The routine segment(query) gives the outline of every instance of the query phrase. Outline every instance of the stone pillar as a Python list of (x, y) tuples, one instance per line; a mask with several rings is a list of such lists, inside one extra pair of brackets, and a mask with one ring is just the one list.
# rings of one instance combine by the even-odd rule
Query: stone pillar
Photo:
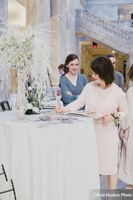
[(32, 25), (33, 17), (33, 0), (26, 0), (26, 25), (28, 26)]
[(78, 57), (79, 55), (79, 47), (77, 46), (77, 42), (75, 32), (76, 32), (75, 27), (76, 29), (75, 25), (76, 21), (76, 9), (80, 9), (81, 8), (80, 1), (81, 0), (74, 1), (68, 0), (67, 3), (67, 54), (73, 53), (77, 53)]
[[(8, 0), (0, 0), (0, 34), (2, 34), (4, 28), (5, 29), (7, 27), (8, 17)], [(11, 87), (12, 89), (14, 87), (14, 83), (12, 86), (12, 81), (10, 85)], [(12, 72), (11, 74), (11, 80), (12, 78)], [(7, 84), (6, 87), (8, 87)], [(6, 72), (7, 74), (7, 71)]]
[[(3, 28), (7, 26), (8, 12), (8, 1), (7, 0), (1, 1), (3, 0), (0, 0), (0, 29)], [(0, 32), (1, 34), (1, 30)]]
[(66, 35), (66, 25), (67, 20), (66, 7), (66, 0), (52, 0), (51, 3), (51, 25), (52, 37), (51, 35), (52, 43), (52, 59), (51, 64), (55, 73), (55, 75), (53, 78), (54, 85), (58, 85), (58, 68), (57, 70), (58, 65), (64, 63), (67, 54), (66, 53), (66, 42), (67, 44)]
[(71, 8), (71, 10), (69, 14), (68, 15), (67, 30), (67, 54), (74, 53), (76, 52), (75, 46), (76, 48), (75, 33), (75, 10)]
[(37, 24), (50, 24), (50, 1), (48, 0), (26, 0), (26, 7), (27, 11), (26, 13), (27, 25), (31, 25), (33, 26)]
[(76, 10), (81, 9), (82, 7), (81, 3), (83, 3), (79, 0), (77, 0), (73, 2), (74, 1), (68, 0), (67, 11), (68, 20), (67, 21), (67, 54), (74, 53), (78, 55), (80, 60), (80, 39), (79, 35), (76, 35)]

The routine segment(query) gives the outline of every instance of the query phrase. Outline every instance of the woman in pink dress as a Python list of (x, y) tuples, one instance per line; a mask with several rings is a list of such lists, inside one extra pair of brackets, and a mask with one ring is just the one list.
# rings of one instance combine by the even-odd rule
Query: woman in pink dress
[(129, 87), (126, 93), (127, 100), (128, 106), (128, 111), (129, 109), (128, 115), (123, 121), (122, 119), (121, 128), (121, 135), (123, 143), (122, 147), (121, 160), (120, 158), (119, 172), (118, 174), (120, 179), (126, 183), (128, 184), (127, 189), (133, 189), (133, 86)]
[(56, 112), (64, 112), (75, 111), (79, 109), (85, 105), (85, 112), (90, 113), (94, 113), (100, 116), (98, 119), (94, 119), (96, 133), (97, 145), (98, 158), (99, 166), (99, 175), (108, 175), (108, 189), (115, 189), (117, 185), (118, 159), (118, 148), (119, 140), (118, 133), (118, 129), (117, 122), (127, 115), (127, 105), (126, 98), (125, 94), (120, 87), (113, 83), (114, 79), (114, 71), (113, 66), (109, 58), (102, 56), (98, 57), (92, 61), (91, 65), (93, 81), (87, 84), (84, 88), (82, 92), (79, 96), (77, 100), (64, 107), (60, 107), (56, 108)]

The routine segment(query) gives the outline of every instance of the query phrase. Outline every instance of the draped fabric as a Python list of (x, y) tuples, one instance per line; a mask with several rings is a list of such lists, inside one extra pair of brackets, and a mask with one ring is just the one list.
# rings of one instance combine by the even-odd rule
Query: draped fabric
[[(0, 113), (0, 163), (3, 163), (7, 172), (8, 176), (12, 178), (15, 186), (17, 198), (19, 200), (89, 200), (89, 191), (92, 189), (99, 189), (99, 178), (98, 171), (97, 154), (95, 132), (93, 120), (85, 118), (74, 118), (74, 123), (64, 123), (66, 120), (62, 123), (54, 124), (53, 120), (46, 125), (45, 121), (36, 121), (38, 115), (27, 116), (24, 120), (16, 121), (16, 113), (11, 111), (6, 112)], [(0, 187), (3, 187), (4, 183), (2, 181)], [(10, 200), (7, 195), (4, 199)]]

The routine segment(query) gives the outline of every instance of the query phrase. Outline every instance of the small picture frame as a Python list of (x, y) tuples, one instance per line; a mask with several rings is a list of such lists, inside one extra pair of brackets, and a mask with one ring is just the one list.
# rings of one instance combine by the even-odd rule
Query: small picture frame
[(0, 110), (4, 111), (11, 110), (10, 106), (8, 101), (2, 101), (4, 102), (0, 102), (0, 105), (1, 109)]

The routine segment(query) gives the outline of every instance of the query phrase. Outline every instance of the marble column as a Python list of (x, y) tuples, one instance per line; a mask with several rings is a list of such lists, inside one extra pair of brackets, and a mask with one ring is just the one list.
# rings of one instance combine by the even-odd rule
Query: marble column
[[(4, 28), (5, 30), (7, 28), (8, 20), (8, 0), (0, 0), (0, 34), (2, 34)], [(10, 92), (12, 92), (12, 88), (15, 88), (15, 85), (10, 82), (10, 86), (11, 90)], [(12, 78), (12, 71), (11, 73), (11, 80)]]
[(74, 1), (74, 2), (70, 0), (67, 0), (67, 54), (74, 53), (76, 53), (79, 57), (79, 46), (76, 45), (79, 45), (78, 40), (77, 38), (76, 40), (76, 34), (75, 36), (76, 31), (75, 27), (76, 19), (76, 9), (80, 9), (81, 8), (80, 1), (81, 0)]
[(50, 1), (48, 0), (26, 0), (27, 16), (26, 15), (27, 21), (27, 25), (31, 25), (33, 26), (39, 24), (50, 24)]
[(31, 26), (32, 25), (33, 17), (33, 0), (26, 0), (26, 24), (27, 26)]
[[(5, 1), (1, 0), (0, 1), (0, 29), (6, 28), (7, 24), (8, 14), (8, 0), (3, 0)], [(2, 29), (0, 32), (1, 34)]]
[(55, 72), (55, 76), (53, 77), (54, 85), (58, 85), (58, 68), (57, 68), (60, 64), (64, 63), (67, 54), (66, 53), (66, 41), (67, 43), (66, 37), (67, 33), (66, 32), (67, 21), (66, 4), (66, 0), (52, 0), (51, 3), (51, 28), (52, 34), (51, 32), (52, 46), (52, 55), (51, 64)]
[(70, 0), (68, 0), (67, 3), (68, 3), (67, 10), (68, 17), (67, 30), (67, 54), (74, 53), (79, 57), (80, 65), (80, 70), (81, 68), (83, 72), (83, 70), (81, 64), (81, 51), (80, 46), (81, 36), (76, 34), (76, 11), (77, 9), (81, 9), (81, 4), (80, 0), (78, 0), (74, 2)]
[(69, 0), (67, 2), (67, 54), (74, 53), (75, 53), (75, 32), (74, 34), (75, 30), (75, 14), (74, 3)]
[(75, 10), (73, 9), (71, 13), (68, 14), (68, 20), (67, 35), (67, 54), (74, 53), (76, 52), (76, 48), (75, 50), (76, 46), (75, 47), (76, 43), (75, 38), (76, 40), (75, 35)]

